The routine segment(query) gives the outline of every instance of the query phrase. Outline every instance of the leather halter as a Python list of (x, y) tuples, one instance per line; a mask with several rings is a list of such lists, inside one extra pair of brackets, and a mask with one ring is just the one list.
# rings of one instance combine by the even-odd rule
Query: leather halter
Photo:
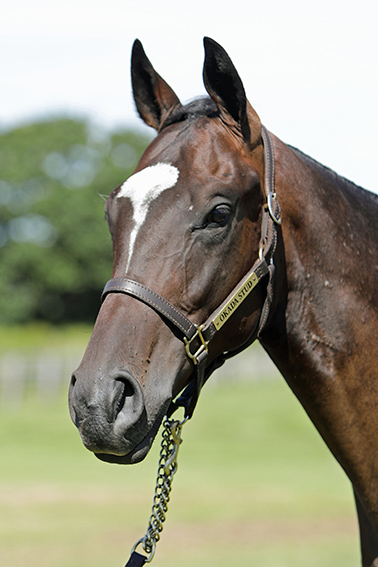
[(191, 417), (195, 408), (202, 386), (214, 370), (219, 367), (229, 358), (248, 345), (244, 345), (234, 352), (220, 354), (207, 368), (208, 345), (222, 326), (242, 303), (256, 285), (263, 279), (268, 276), (267, 293), (260, 317), (256, 337), (260, 337), (261, 333), (267, 322), (273, 295), (273, 283), (274, 271), (273, 256), (276, 248), (277, 238), (276, 225), (281, 224), (281, 216), (280, 209), (275, 192), (275, 164), (272, 140), (266, 128), (262, 126), (262, 138), (264, 149), (264, 186), (266, 197), (266, 203), (263, 210), (262, 229), (260, 242), (259, 257), (251, 269), (242, 279), (218, 308), (208, 318), (202, 325), (197, 325), (171, 303), (153, 290), (142, 284), (126, 278), (114, 278), (108, 281), (103, 291), (102, 297), (103, 301), (109, 293), (123, 293), (131, 296), (143, 302), (156, 311), (176, 327), (183, 339), (187, 355), (194, 365), (195, 373), (194, 377), (182, 394), (175, 402), (172, 401), (167, 413), (169, 417), (180, 406), (185, 407), (185, 417)]

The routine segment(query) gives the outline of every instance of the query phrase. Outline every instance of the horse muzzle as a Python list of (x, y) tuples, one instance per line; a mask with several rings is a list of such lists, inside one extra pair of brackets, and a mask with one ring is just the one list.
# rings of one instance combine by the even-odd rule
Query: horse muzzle
[(149, 413), (146, 409), (146, 401), (141, 387), (138, 381), (128, 371), (120, 371), (115, 375), (106, 378), (99, 376), (94, 380), (88, 380), (79, 368), (72, 376), (69, 394), (69, 405), (71, 418), (78, 429), (84, 446), (96, 455), (100, 460), (122, 464), (131, 464), (141, 461), (147, 454), (169, 405), (170, 399), (157, 404), (149, 403)]

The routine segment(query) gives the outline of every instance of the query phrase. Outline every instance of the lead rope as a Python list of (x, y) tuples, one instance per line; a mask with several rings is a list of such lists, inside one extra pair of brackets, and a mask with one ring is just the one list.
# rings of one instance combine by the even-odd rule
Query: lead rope
[[(173, 479), (178, 467), (177, 459), (179, 446), (182, 442), (181, 435), (182, 426), (187, 420), (187, 418), (182, 421), (172, 420), (166, 417), (162, 434), (161, 448), (157, 474), (156, 485), (151, 514), (148, 524), (146, 534), (135, 543), (131, 551), (130, 557), (125, 567), (141, 567), (146, 563), (152, 562), (156, 549), (156, 544), (160, 539), (160, 535), (163, 529), (163, 523), (165, 522)], [(140, 554), (136, 550), (140, 544), (147, 555)]]

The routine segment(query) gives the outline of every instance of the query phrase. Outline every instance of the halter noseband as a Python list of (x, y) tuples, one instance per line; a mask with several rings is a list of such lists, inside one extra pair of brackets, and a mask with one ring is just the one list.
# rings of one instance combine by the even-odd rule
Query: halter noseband
[(259, 337), (268, 319), (273, 293), (273, 283), (274, 271), (273, 256), (276, 248), (277, 238), (276, 225), (281, 224), (280, 208), (275, 193), (275, 164), (273, 146), (270, 136), (266, 128), (262, 125), (262, 137), (264, 149), (264, 163), (265, 167), (264, 186), (266, 197), (266, 203), (263, 210), (262, 229), (260, 242), (259, 257), (251, 269), (242, 279), (222, 303), (208, 318), (202, 325), (197, 325), (190, 321), (180, 310), (159, 294), (144, 285), (126, 278), (114, 278), (108, 281), (103, 291), (102, 297), (103, 301), (109, 293), (123, 293), (131, 296), (145, 303), (172, 323), (182, 336), (184, 342), (187, 355), (194, 365), (195, 376), (178, 399), (172, 402), (168, 412), (169, 417), (179, 406), (185, 407), (185, 417), (191, 417), (195, 408), (202, 386), (214, 370), (222, 365), (226, 359), (237, 353), (221, 353), (207, 368), (208, 346), (215, 335), (261, 280), (268, 275), (267, 293), (258, 324), (257, 337)]

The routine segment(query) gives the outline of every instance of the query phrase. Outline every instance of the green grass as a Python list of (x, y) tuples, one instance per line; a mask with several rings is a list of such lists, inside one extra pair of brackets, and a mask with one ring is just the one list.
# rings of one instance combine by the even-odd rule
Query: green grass
[[(182, 428), (184, 441), (179, 454), (179, 470), (175, 478), (169, 513), (153, 565), (168, 567), (188, 567), (196, 564), (217, 567), (240, 564), (259, 567), (336, 567), (355, 567), (359, 565), (357, 526), (349, 483), (282, 379), (255, 382), (224, 382), (206, 385), (193, 419)], [(19, 410), (0, 409), (0, 565), (19, 567), (122, 567), (126, 562), (131, 546), (145, 531), (152, 501), (159, 447), (158, 441), (143, 464), (127, 467), (102, 463), (85, 450), (74, 427), (70, 422), (65, 397), (48, 404), (31, 397)]]
[(81, 324), (62, 326), (55, 326), (42, 322), (36, 322), (21, 326), (8, 326), (4, 327), (0, 326), (0, 353), (12, 350), (24, 352), (28, 352), (34, 349), (50, 349), (52, 348), (60, 350), (80, 346), (84, 349), (88, 341), (92, 331), (92, 327), (86, 324)]

